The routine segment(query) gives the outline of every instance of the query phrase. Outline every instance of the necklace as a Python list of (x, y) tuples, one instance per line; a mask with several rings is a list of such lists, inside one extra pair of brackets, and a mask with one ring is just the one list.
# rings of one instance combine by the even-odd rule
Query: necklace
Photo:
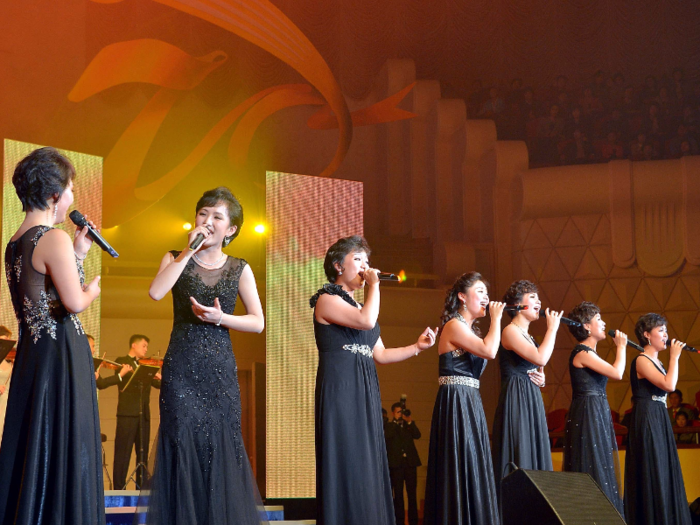
[(521, 333), (527, 340), (536, 346), (536, 343), (533, 337), (527, 331), (517, 324), (511, 321), (511, 325), (514, 325)]
[(206, 266), (211, 267), (217, 266), (226, 256), (226, 254), (222, 252), (222, 254), (220, 258), (216, 261), (212, 263), (208, 263), (203, 261), (198, 257), (196, 253), (194, 254), (193, 255), (196, 260), (197, 261), (202, 265)]

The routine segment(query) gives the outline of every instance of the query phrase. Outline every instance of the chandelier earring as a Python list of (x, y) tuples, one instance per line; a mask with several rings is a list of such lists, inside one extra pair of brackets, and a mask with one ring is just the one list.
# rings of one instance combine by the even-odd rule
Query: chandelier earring
[(229, 237), (224, 237), (222, 244), (223, 247), (227, 247), (233, 239), (233, 236), (227, 236)]
[(57, 219), (57, 213), (58, 207), (57, 203), (55, 203), (54, 208), (53, 218), (54, 222), (55, 223)]

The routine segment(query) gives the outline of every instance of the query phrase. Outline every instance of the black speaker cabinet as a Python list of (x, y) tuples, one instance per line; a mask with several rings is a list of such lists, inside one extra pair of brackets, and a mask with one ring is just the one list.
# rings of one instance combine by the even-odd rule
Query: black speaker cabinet
[(625, 525), (624, 520), (590, 476), (582, 473), (537, 471), (519, 469), (514, 471), (502, 480), (501, 487), (502, 525)]

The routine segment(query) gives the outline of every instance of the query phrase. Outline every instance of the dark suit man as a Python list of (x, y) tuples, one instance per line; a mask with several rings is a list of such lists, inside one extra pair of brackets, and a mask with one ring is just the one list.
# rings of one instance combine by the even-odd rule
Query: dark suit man
[(405, 482), (408, 499), (408, 515), (409, 525), (418, 525), (417, 488), (417, 467), (422, 465), (413, 440), (421, 438), (421, 433), (411, 418), (403, 413), (400, 403), (395, 403), (392, 407), (393, 420), (385, 424), (385, 435), (390, 473), (394, 498), (394, 507), (397, 525), (405, 524), (404, 499), (403, 494)]
[[(148, 451), (150, 439), (150, 396), (151, 386), (159, 390), (161, 376), (158, 372), (150, 384), (144, 384), (141, 394), (137, 385), (131, 385), (128, 391), (122, 390), (129, 381), (133, 373), (129, 372), (125, 375), (120, 385), (117, 413), (117, 422), (115, 439), (113, 480), (115, 489), (125, 488), (132, 448), (136, 448), (137, 462), (148, 463)], [(147, 354), (149, 339), (146, 335), (136, 334), (130, 337), (130, 349), (128, 355), (116, 359), (117, 363), (131, 366), (135, 371), (138, 367), (138, 361)], [(137, 473), (136, 484), (141, 488), (143, 480), (143, 470), (139, 469)], [(142, 401), (141, 409), (142, 413), (141, 419), (139, 415), (140, 411), (139, 401), (140, 397)], [(139, 451), (143, 446), (143, 457), (139, 457)]]
[[(99, 391), (115, 385), (121, 385), (125, 384), (123, 377), (129, 372), (133, 370), (130, 365), (123, 365), (121, 369), (116, 374), (106, 377), (101, 377), (99, 368), (95, 373), (96, 386)], [(91, 351), (93, 357), (99, 357), (96, 351), (94, 337), (88, 333), (86, 336), (90, 345)]]

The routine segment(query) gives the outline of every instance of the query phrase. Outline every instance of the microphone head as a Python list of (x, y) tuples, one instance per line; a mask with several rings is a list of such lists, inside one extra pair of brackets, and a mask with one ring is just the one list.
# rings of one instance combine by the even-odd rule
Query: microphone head
[(616, 334), (616, 331), (614, 330), (609, 330), (608, 333), (609, 336), (614, 338)]
[(70, 212), (69, 217), (74, 224), (82, 228), (86, 226), (87, 222), (83, 215), (77, 210), (74, 210)]

